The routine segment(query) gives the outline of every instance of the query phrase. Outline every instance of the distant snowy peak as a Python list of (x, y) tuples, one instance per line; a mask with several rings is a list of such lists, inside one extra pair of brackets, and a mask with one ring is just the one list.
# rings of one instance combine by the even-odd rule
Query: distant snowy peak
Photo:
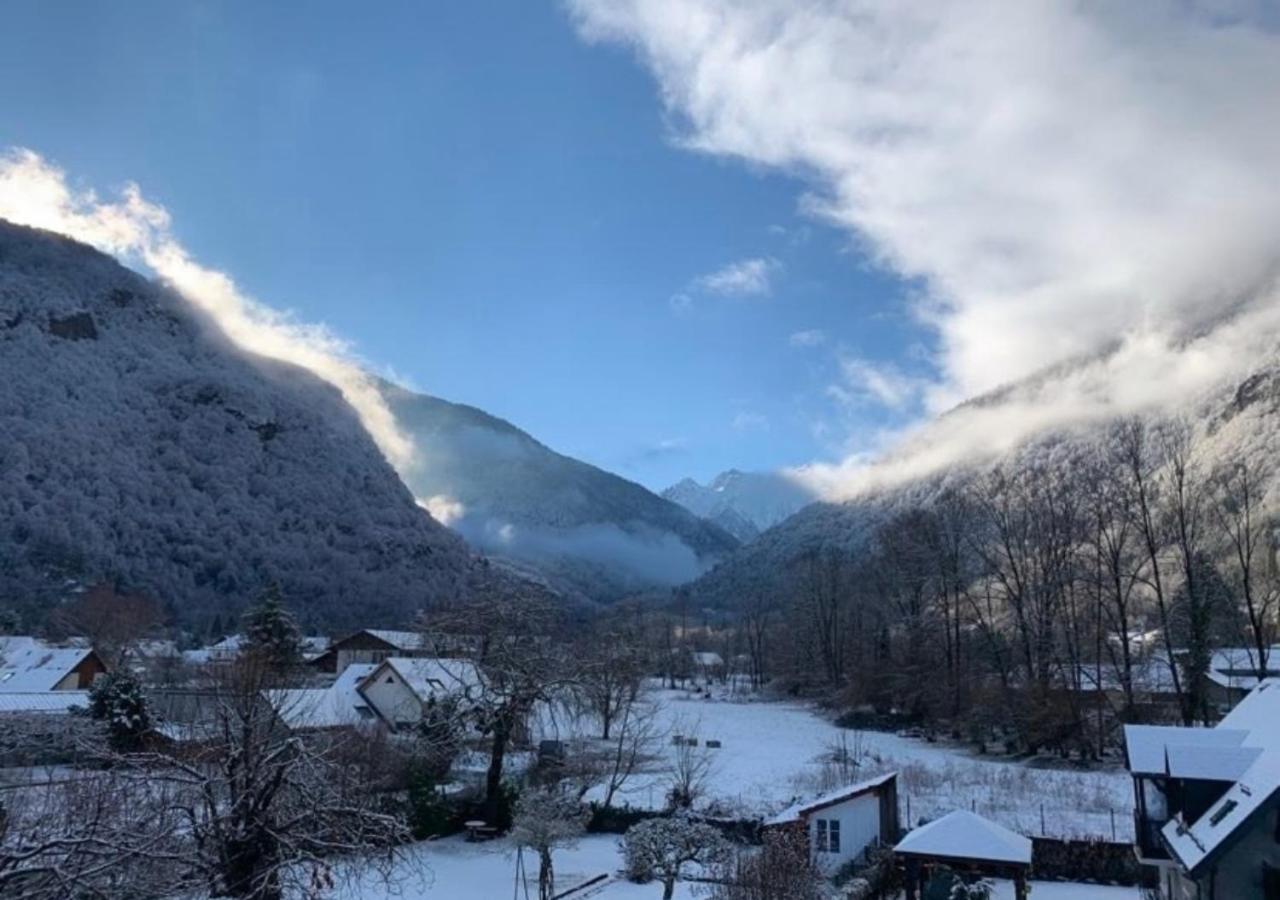
[(778, 472), (748, 472), (732, 469), (717, 475), (707, 486), (687, 477), (664, 491), (662, 496), (684, 507), (698, 516), (716, 523), (745, 542), (787, 518), (817, 499), (810, 490)]

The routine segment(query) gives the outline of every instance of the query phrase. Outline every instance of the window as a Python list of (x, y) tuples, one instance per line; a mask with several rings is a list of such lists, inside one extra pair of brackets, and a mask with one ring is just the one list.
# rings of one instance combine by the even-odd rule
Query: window
[(817, 819), (816, 824), (816, 848), (817, 852), (840, 853), (840, 820)]

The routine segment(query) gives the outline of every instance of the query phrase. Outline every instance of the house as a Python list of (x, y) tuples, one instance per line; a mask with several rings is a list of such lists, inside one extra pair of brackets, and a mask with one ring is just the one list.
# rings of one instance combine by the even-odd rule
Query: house
[(1264, 668), (1260, 663), (1258, 651), (1254, 648), (1224, 648), (1213, 651), (1205, 688), (1210, 705), (1223, 714), (1235, 706), (1265, 679), (1280, 677), (1280, 647), (1269, 647)]
[[(237, 659), (249, 645), (248, 638), (242, 634), (233, 634), (207, 647), (181, 652), (182, 660), (189, 665), (194, 666), (229, 663)], [(301, 636), (299, 640), (299, 649), (304, 662), (312, 663), (326, 652), (329, 646), (329, 639), (324, 636)]]
[(1125, 729), (1126, 759), (1135, 789), (1136, 852), (1141, 863), (1157, 868), (1160, 896), (1169, 900), (1221, 900), (1280, 897), (1280, 679), (1268, 679), (1259, 684), (1213, 729), (1129, 725)]
[(950, 878), (985, 876), (1007, 878), (1013, 881), (1016, 900), (1026, 900), (1028, 893), (1027, 881), (1031, 866), (1033, 845), (1030, 839), (970, 811), (956, 810), (911, 831), (894, 848), (894, 853), (904, 866), (907, 900), (918, 900), (938, 869), (945, 870)]
[(459, 659), (390, 657), (380, 662), (359, 686), (360, 692), (381, 717), (394, 727), (409, 726), (421, 720), (424, 705), (449, 696), (467, 696), (482, 687), (481, 673), (470, 660)]
[(315, 731), (364, 726), (378, 722), (380, 717), (375, 709), (361, 693), (360, 685), (377, 667), (373, 664), (355, 664), (350, 666), (326, 689), (277, 689), (266, 692), (267, 699), (282, 724), (293, 731)]
[[(1220, 715), (1226, 713), (1266, 677), (1280, 677), (1280, 646), (1269, 648), (1265, 669), (1258, 665), (1258, 650), (1251, 648), (1223, 648), (1214, 651), (1205, 674), (1204, 692), (1212, 709)], [(1135, 705), (1148, 711), (1148, 718), (1172, 717), (1178, 713), (1178, 698), (1168, 654), (1161, 648), (1142, 658), (1135, 657), (1130, 668), (1130, 685)], [(1104, 694), (1117, 709), (1124, 700), (1122, 672), (1118, 664), (1107, 663), (1082, 663), (1073, 669), (1068, 667), (1060, 675), (1064, 688), (1085, 695)], [(1179, 667), (1184, 651), (1175, 649), (1173, 657)], [(1264, 678), (1258, 677), (1261, 668)]]
[(343, 672), (352, 664), (377, 664), (390, 657), (416, 657), (435, 656), (432, 641), (422, 632), (399, 630), (364, 629), (330, 644), (325, 650), (309, 661), (312, 666), (321, 671), (333, 673)]
[(693, 675), (705, 683), (709, 683), (713, 680), (723, 680), (727, 672), (725, 663), (720, 654), (708, 651), (694, 651), (689, 654)]
[(807, 833), (814, 860), (823, 871), (830, 874), (850, 862), (862, 859), (871, 847), (894, 844), (899, 834), (897, 791), (897, 771), (886, 774), (832, 791), (815, 799), (795, 804), (765, 821), (765, 828), (803, 828)]
[(90, 647), (54, 647), (34, 638), (25, 637), (5, 637), (0, 645), (0, 693), (23, 693), (86, 690), (97, 676), (106, 672), (106, 666)]

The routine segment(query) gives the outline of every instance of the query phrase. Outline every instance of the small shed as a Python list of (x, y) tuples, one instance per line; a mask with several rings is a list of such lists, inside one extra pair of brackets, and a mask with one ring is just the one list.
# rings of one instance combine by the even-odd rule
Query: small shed
[(1014, 882), (1016, 900), (1027, 900), (1027, 883), (1032, 861), (1032, 840), (970, 811), (957, 810), (913, 830), (897, 844), (893, 851), (904, 867), (907, 900), (918, 900), (932, 873), (944, 867), (962, 875), (972, 874), (1010, 879)]
[(797, 803), (765, 821), (765, 828), (799, 828), (806, 832), (813, 859), (824, 872), (832, 873), (847, 863), (861, 859), (871, 847), (891, 844), (899, 834), (897, 799), (897, 771), (885, 774), (837, 789), (814, 799)]

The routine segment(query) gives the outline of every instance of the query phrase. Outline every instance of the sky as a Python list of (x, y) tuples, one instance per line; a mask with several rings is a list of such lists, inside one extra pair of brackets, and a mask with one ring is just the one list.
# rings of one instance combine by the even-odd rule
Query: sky
[(70, 187), (112, 199), (129, 182), (171, 216), (173, 233), (195, 260), (231, 275), (243, 292), (302, 321), (325, 324), (371, 366), (420, 390), (504, 416), (554, 448), (660, 489), (688, 474), (705, 480), (725, 468), (767, 469), (841, 455), (863, 425), (881, 427), (901, 414), (838, 393), (844, 357), (898, 359), (928, 337), (907, 314), (901, 281), (860, 254), (847, 232), (803, 211), (803, 180), (682, 149), (648, 75), (624, 51), (582, 41), (566, 9), (553, 3), (480, 1), (461, 4), (308, 4), (305, 16), (288, 4), (234, 3), (21, 4), (7, 12), (0, 48), (0, 148), (27, 148), (63, 172)]
[(1157, 408), (1167, 410), (1248, 374), (1280, 336), (1280, 186), (1280, 9), (1270, 0), (1154, 0), (1117, 4), (1051, 0), (513, 0), (456, 4), (308, 4), (305, 15), (280, 3), (26, 4), (8, 12), (0, 41), (0, 148), (17, 148), (0, 160), (0, 213), (79, 236), (154, 270), (216, 316), (243, 345), (309, 366), (340, 385), (391, 460), (409, 466), (414, 453), (360, 375), (364, 364), (421, 390), (505, 416), (555, 448), (660, 488), (687, 474), (704, 479), (727, 467), (788, 470), (834, 498), (1007, 450), (1034, 433)]

